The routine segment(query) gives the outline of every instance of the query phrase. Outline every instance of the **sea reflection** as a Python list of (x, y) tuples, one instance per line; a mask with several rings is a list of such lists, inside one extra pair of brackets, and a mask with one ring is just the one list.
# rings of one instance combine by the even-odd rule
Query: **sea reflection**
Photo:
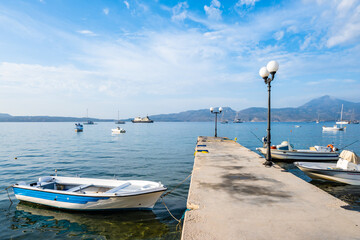
[[(33, 239), (39, 236), (39, 232), (45, 233), (49, 238), (94, 239), (160, 239), (169, 232), (168, 226), (157, 219), (155, 214), (151, 211), (124, 211), (111, 213), (109, 212), (87, 213), (79, 212), (66, 212), (29, 203), (20, 202), (17, 206), (13, 218), (12, 230), (20, 230), (22, 234), (17, 233), (14, 237), (20, 239)], [(42, 240), (45, 235), (41, 235)]]

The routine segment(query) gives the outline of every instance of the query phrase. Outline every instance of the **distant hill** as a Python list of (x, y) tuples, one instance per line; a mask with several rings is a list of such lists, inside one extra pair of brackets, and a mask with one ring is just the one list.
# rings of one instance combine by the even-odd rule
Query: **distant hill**
[[(319, 116), (320, 121), (334, 121), (340, 119), (341, 104), (344, 104), (343, 119), (348, 120), (360, 119), (360, 103), (355, 103), (339, 99), (329, 96), (325, 96), (311, 100), (302, 106), (295, 108), (272, 108), (272, 121), (281, 122), (293, 122), (312, 121), (316, 121)], [(189, 122), (214, 121), (214, 115), (210, 113), (209, 109), (201, 109), (199, 110), (192, 110), (178, 113), (155, 115), (149, 117), (155, 121)], [(219, 120), (224, 120), (233, 121), (236, 116), (245, 121), (258, 122), (267, 121), (267, 108), (252, 107), (239, 111), (237, 116), (237, 112), (229, 107), (224, 107), (223, 113), (219, 115)]]
[(8, 114), (0, 113), (0, 122), (82, 122), (86, 122), (90, 120), (94, 122), (104, 122), (115, 121), (112, 119), (107, 119), (87, 118), (81, 118), (69, 117), (65, 117), (37, 116), (13, 116)]
[[(297, 108), (272, 108), (272, 121), (281, 122), (291, 122), (316, 121), (319, 116), (320, 121), (334, 121), (340, 119), (341, 104), (344, 104), (343, 119), (346, 120), (360, 120), (360, 104), (339, 99), (329, 96), (324, 96), (312, 100)], [(198, 110), (191, 110), (178, 113), (164, 114), (148, 116), (156, 122), (201, 122), (214, 121), (214, 114), (211, 114), (209, 109), (202, 109)], [(85, 122), (89, 120), (96, 122), (105, 122), (114, 121), (114, 119), (79, 118), (69, 117), (32, 116), (14, 116), (4, 113), (0, 113), (0, 122)], [(267, 108), (252, 107), (237, 112), (229, 107), (223, 107), (223, 113), (218, 115), (219, 121), (224, 120), (233, 121), (236, 117), (249, 122), (260, 122), (267, 121)], [(124, 119), (128, 121), (132, 119)]]
[[(214, 114), (211, 114), (209, 109), (202, 109), (198, 110), (191, 110), (183, 112), (177, 113), (165, 114), (155, 115), (149, 116), (152, 120), (161, 122), (163, 121), (170, 122), (199, 122), (214, 121)], [(236, 116), (236, 111), (228, 107), (224, 107), (223, 113), (226, 118), (230, 118), (230, 116), (233, 116), (232, 119)], [(220, 114), (218, 119), (221, 119), (222, 114)]]

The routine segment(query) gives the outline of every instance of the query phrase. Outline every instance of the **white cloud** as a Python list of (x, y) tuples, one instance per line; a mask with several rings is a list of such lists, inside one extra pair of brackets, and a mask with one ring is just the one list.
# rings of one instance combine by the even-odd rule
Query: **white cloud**
[(239, 0), (236, 4), (236, 6), (242, 6), (251, 7), (255, 6), (255, 3), (260, 0)]
[(220, 20), (222, 18), (221, 13), (222, 15), (222, 11), (218, 8), (220, 8), (221, 4), (218, 0), (212, 0), (210, 6), (205, 5), (204, 8), (205, 12), (209, 19), (214, 20)]
[(330, 13), (326, 16), (329, 22), (329, 27), (330, 29), (326, 43), (326, 46), (330, 48), (338, 45), (351, 44), (357, 42), (359, 42), (360, 38), (360, 2), (353, 0), (343, 0), (339, 1), (334, 1), (330, 6), (333, 8), (327, 11)]
[(104, 8), (103, 11), (104, 14), (107, 15), (109, 14), (109, 8)]
[(308, 48), (309, 45), (312, 39), (312, 38), (309, 34), (307, 37), (306, 35), (304, 42), (301, 44), (300, 49), (301, 50), (306, 50), (304, 49)]
[(123, 3), (126, 5), (127, 9), (131, 8), (130, 7), (130, 6), (129, 2), (125, 0)]
[(189, 7), (187, 3), (188, 2), (179, 2), (177, 5), (172, 8), (172, 18), (171, 16), (172, 21), (184, 21), (187, 17), (187, 8)]
[(284, 37), (284, 31), (279, 31), (274, 34), (274, 38), (279, 41), (280, 40)]
[(98, 35), (89, 30), (80, 30), (76, 32), (78, 32), (78, 33), (89, 36), (96, 36)]

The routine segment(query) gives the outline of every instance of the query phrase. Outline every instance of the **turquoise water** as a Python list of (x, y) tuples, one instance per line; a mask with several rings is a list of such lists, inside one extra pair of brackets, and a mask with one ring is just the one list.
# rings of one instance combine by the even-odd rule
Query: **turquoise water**
[[(211, 136), (214, 132), (214, 123), (180, 123), (126, 124), (121, 126), (128, 132), (120, 135), (111, 135), (111, 128), (118, 126), (113, 123), (100, 123), (96, 125), (85, 125), (83, 133), (75, 133), (73, 123), (0, 123), (0, 190), (19, 181), (32, 181), (41, 176), (53, 174), (56, 168), (59, 175), (101, 178), (138, 179), (160, 181), (170, 189), (174, 187), (189, 175), (193, 167), (194, 150), (198, 135)], [(126, 211), (111, 213), (81, 213), (61, 211), (30, 204), (18, 203), (10, 189), (10, 196), (14, 202), (11, 206), (5, 191), (0, 193), (0, 239), (167, 239), (180, 239), (180, 232), (176, 230), (177, 223), (168, 213), (159, 201), (153, 211)], [(300, 123), (300, 128), (295, 128), (299, 123), (272, 123), (272, 144), (278, 144), (283, 140), (288, 140), (298, 148), (307, 148), (313, 145), (326, 145), (331, 143), (340, 148), (360, 138), (360, 125), (348, 125), (345, 132), (322, 132), (322, 124), (308, 123)], [(218, 135), (233, 139), (237, 137), (239, 143), (253, 150), (261, 144), (254, 134), (260, 138), (266, 134), (266, 123), (249, 123), (233, 124), (218, 124)], [(185, 183), (165, 198), (165, 202), (175, 217), (180, 218), (185, 210), (189, 181), (188, 179)], [(315, 184), (355, 206), (359, 205), (360, 190), (351, 186)], [(308, 181), (309, 179), (290, 165), (284, 165), (288, 170)], [(360, 154), (360, 141), (346, 148)], [(334, 123), (328, 123), (329, 127)]]

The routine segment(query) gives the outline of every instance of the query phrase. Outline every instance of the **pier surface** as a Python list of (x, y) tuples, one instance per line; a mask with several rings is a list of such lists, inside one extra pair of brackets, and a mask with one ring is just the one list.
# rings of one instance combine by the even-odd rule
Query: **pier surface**
[(347, 209), (348, 204), (332, 196), (320, 189), (277, 166), (267, 168), (263, 165), (264, 159), (255, 153), (233, 141), (222, 138), (206, 137), (199, 137), (198, 140), (187, 204), (189, 208), (195, 209), (186, 212), (183, 227), (182, 240), (199, 239), (237, 239), (360, 239), (360, 212)]

